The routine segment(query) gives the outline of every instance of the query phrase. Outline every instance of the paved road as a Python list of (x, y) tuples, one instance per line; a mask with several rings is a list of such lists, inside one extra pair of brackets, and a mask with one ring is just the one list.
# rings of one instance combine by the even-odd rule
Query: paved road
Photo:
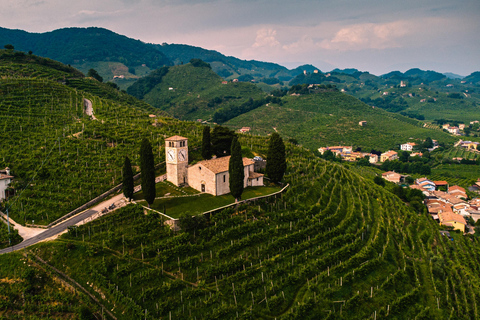
[(49, 238), (54, 236), (64, 231), (69, 227), (74, 225), (91, 216), (97, 213), (97, 211), (90, 209), (75, 216), (66, 221), (55, 226), (49, 229), (47, 229), (43, 232), (16, 245), (0, 250), (0, 254), (11, 252), (22, 249), (35, 244)]

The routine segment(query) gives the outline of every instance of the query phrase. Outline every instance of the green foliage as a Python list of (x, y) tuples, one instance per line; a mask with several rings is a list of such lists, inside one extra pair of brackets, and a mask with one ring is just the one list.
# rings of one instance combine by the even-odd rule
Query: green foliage
[(155, 86), (161, 83), (164, 76), (168, 73), (169, 69), (168, 67), (162, 67), (162, 68), (155, 70), (151, 73), (135, 82), (132, 86), (128, 87), (127, 93), (139, 99), (143, 99), (145, 95), (149, 93)]
[(272, 182), (277, 183), (281, 181), (283, 177), (286, 170), (286, 163), (285, 146), (281, 137), (278, 133), (275, 132), (270, 135), (267, 155), (266, 174)]
[(212, 146), (210, 136), (210, 128), (209, 126), (205, 126), (203, 129), (202, 142), (202, 152), (201, 150), (202, 158), (205, 160), (211, 159), (212, 153)]
[(148, 139), (144, 138), (141, 143), (140, 152), (140, 165), (142, 185), (142, 190), (144, 197), (147, 202), (149, 206), (153, 203), (156, 194), (155, 185), (155, 168), (154, 157), (152, 151), (152, 147)]
[(374, 182), (378, 185), (382, 186), (383, 188), (385, 185), (385, 179), (384, 179), (380, 176), (376, 175), (374, 178)]
[[(227, 121), (224, 125), (237, 128), (248, 125), (253, 128), (252, 133), (266, 135), (274, 128), (281, 134), (284, 139), (294, 138), (302, 145), (313, 150), (326, 146), (339, 145), (351, 145), (360, 147), (364, 150), (376, 149), (387, 150), (407, 141), (411, 137), (424, 140), (427, 136), (442, 142), (454, 144), (455, 138), (438, 130), (423, 128), (421, 123), (415, 120), (377, 108), (370, 107), (353, 97), (337, 91), (327, 91), (297, 96), (286, 96), (281, 98), (282, 104), (273, 104), (265, 105)], [(367, 121), (367, 126), (359, 126), (358, 122), (363, 120)]]
[(211, 69), (211, 66), (207, 63), (203, 61), (200, 59), (191, 59), (190, 62), (192, 65), (193, 66), (199, 68), (206, 68)]
[(229, 184), (230, 192), (235, 199), (240, 200), (243, 192), (244, 186), (244, 167), (242, 158), (241, 147), (240, 143), (236, 137), (234, 137), (231, 146), (231, 156), (229, 160)]
[(103, 82), (103, 79), (98, 73), (95, 69), (90, 69), (87, 74), (88, 77), (91, 77), (95, 79), (100, 82)]
[(10, 44), (6, 44), (4, 47), (5, 49), (10, 50), (14, 50), (14, 46)]
[(229, 155), (231, 151), (232, 146), (232, 142), (235, 136), (235, 132), (225, 127), (216, 125), (212, 131), (211, 138), (212, 149), (213, 153), (218, 157)]
[(130, 200), (133, 198), (134, 190), (134, 184), (133, 173), (131, 165), (131, 161), (127, 155), (125, 158), (123, 169), (123, 193), (126, 198)]

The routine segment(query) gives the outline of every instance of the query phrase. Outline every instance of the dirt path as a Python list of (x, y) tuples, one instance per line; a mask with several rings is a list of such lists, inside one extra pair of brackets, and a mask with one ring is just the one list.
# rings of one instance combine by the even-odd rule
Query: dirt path
[(92, 102), (89, 100), (84, 98), (84, 108), (85, 114), (86, 114), (92, 117), (93, 120), (97, 120), (96, 116), (95, 118)]

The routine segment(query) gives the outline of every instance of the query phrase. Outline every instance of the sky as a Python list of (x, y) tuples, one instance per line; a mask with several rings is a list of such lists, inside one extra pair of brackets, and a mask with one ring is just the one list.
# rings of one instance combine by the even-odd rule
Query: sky
[(311, 64), (323, 71), (329, 71), (335, 68), (353, 68), (379, 75), (398, 70), (403, 72), (411, 68), (453, 73), (465, 76), (480, 70), (480, 0), (295, 0), (89, 0), (0, 0), (0, 27), (31, 32), (45, 32), (67, 27), (103, 27), (123, 35), (150, 43), (188, 44), (216, 51), (242, 59), (273, 62), (292, 68), (305, 64)]

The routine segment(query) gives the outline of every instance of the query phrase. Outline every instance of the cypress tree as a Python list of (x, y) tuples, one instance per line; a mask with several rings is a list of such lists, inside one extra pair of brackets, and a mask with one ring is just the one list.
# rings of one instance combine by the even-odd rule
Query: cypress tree
[(209, 126), (205, 126), (203, 130), (202, 150), (201, 152), (202, 156), (202, 158), (206, 160), (211, 159), (212, 151), (211, 141), (210, 136), (210, 128)]
[(241, 199), (241, 196), (243, 192), (244, 186), (244, 169), (242, 157), (241, 152), (241, 146), (236, 136), (232, 142), (231, 152), (231, 156), (229, 162), (229, 183), (230, 191), (232, 195), (237, 201)]
[(156, 193), (155, 186), (155, 177), (154, 158), (151, 145), (148, 139), (144, 138), (142, 141), (140, 151), (140, 158), (141, 178), (141, 182), (142, 190), (144, 197), (147, 202), (149, 207), (154, 201)]
[(134, 191), (134, 184), (133, 173), (131, 165), (131, 161), (127, 155), (125, 158), (123, 169), (123, 193), (125, 197), (131, 201), (133, 197)]
[(277, 132), (272, 133), (269, 141), (269, 145), (267, 155), (266, 174), (270, 179), (273, 182), (277, 183), (281, 181), (283, 177), (286, 170), (286, 165), (285, 146), (282, 139)]

